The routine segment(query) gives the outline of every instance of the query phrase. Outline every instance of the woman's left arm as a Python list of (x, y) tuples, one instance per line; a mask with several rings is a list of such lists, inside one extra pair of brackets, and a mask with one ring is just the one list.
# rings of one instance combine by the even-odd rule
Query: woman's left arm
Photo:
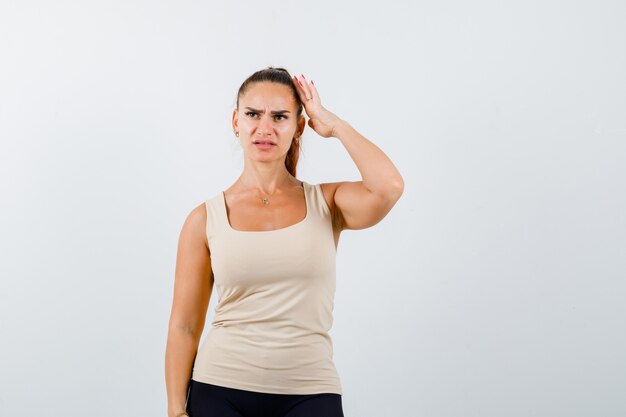
[(334, 194), (334, 200), (335, 208), (339, 210), (340, 223), (344, 229), (361, 229), (373, 226), (384, 218), (402, 195), (404, 187), (404, 181), (397, 169), (392, 162), (383, 151), (353, 128), (348, 122), (341, 119), (334, 128), (332, 135), (338, 139), (346, 149), (357, 167), (362, 177), (362, 181), (352, 182), (343, 182), (338, 185)]
[(398, 200), (403, 193), (404, 183), (400, 174), (389, 158), (373, 143), (360, 134), (347, 122), (326, 109), (322, 104), (316, 86), (302, 75), (294, 78), (294, 83), (309, 119), (308, 124), (322, 137), (335, 137), (340, 140), (355, 163), (362, 177), (362, 181), (333, 183), (335, 187), (334, 198), (335, 216), (342, 229), (361, 229), (373, 226), (384, 218)]

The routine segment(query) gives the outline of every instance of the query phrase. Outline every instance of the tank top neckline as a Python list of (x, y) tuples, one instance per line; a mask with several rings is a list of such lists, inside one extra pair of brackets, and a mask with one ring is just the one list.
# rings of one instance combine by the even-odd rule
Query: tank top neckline
[(296, 223), (278, 229), (268, 230), (241, 230), (235, 229), (231, 226), (227, 211), (226, 200), (224, 191), (221, 191), (221, 201), (222, 211), (226, 225), (226, 228), (233, 233), (246, 234), (253, 234), (272, 233), (290, 230), (302, 225), (310, 218), (311, 207), (309, 203), (309, 184), (302, 180), (301, 180), (305, 202), (306, 213), (304, 218)]

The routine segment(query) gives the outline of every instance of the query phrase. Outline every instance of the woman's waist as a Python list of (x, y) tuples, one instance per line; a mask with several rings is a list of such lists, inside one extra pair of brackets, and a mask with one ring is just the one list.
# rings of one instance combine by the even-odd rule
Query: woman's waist
[(244, 323), (231, 323), (227, 325), (216, 325), (212, 326), (206, 337), (205, 344), (210, 344), (224, 348), (233, 348), (263, 350), (309, 351), (332, 354), (332, 338), (326, 330), (309, 327), (264, 322), (260, 323), (242, 322)]

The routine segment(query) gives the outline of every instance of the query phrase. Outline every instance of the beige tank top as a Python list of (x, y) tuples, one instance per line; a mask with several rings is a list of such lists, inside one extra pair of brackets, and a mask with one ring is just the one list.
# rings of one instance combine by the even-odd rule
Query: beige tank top
[(306, 203), (306, 217), (298, 223), (273, 231), (241, 231), (233, 229), (229, 224), (223, 192), (205, 201), (207, 213), (206, 231), (211, 255), (214, 283), (219, 297), (211, 327), (194, 360), (192, 377), (195, 381), (244, 390), (268, 393), (291, 394), (342, 393), (341, 382), (333, 361), (333, 343), (328, 331), (332, 328), (336, 273), (336, 255), (330, 211), (319, 184), (312, 185), (302, 181)]

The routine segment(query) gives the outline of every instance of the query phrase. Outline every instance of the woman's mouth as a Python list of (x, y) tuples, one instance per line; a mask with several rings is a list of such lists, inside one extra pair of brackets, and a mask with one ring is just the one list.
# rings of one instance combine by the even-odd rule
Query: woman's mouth
[(276, 146), (273, 142), (266, 140), (256, 140), (258, 141), (254, 141), (253, 143), (257, 148), (265, 150), (270, 149), (275, 146)]

